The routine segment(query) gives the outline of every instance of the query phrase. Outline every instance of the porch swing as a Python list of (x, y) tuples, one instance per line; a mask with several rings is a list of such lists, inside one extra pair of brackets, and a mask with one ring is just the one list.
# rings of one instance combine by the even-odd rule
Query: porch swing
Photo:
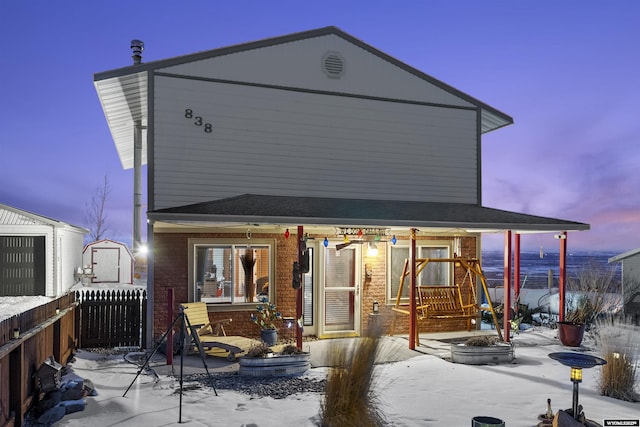
[[(486, 279), (479, 261), (475, 258), (467, 259), (455, 256), (451, 258), (416, 258), (416, 278), (424, 270), (429, 263), (454, 263), (454, 267), (459, 266), (465, 269), (465, 274), (461, 284), (449, 285), (432, 285), (428, 286), (416, 285), (415, 299), (414, 300), (417, 326), (421, 320), (436, 319), (463, 319), (467, 321), (467, 330), (471, 330), (472, 320), (480, 317), (479, 312), (481, 308), (477, 300), (473, 276), (476, 275), (480, 280), (490, 313), (500, 340), (503, 340), (501, 329), (487, 289)], [(411, 273), (409, 266), (410, 260), (406, 258), (400, 279), (397, 296), (394, 307), (392, 307), (393, 315), (391, 327), (391, 336), (395, 331), (396, 319), (398, 315), (411, 315), (410, 304), (401, 304), (402, 294), (405, 280)], [(416, 344), (419, 344), (419, 328), (415, 327)]]

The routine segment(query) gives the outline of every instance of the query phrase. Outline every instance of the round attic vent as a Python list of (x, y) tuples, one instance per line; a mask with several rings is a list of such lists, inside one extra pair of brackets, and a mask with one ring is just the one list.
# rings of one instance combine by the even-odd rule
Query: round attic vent
[(340, 53), (336, 52), (328, 52), (323, 56), (322, 63), (322, 67), (323, 71), (329, 78), (333, 78), (338, 79), (344, 74), (345, 70), (345, 66), (344, 59)]

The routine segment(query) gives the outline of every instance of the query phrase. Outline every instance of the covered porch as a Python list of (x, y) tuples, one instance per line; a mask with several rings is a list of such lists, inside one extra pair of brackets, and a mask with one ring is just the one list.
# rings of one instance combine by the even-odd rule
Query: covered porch
[[(568, 231), (589, 230), (588, 224), (505, 211), (476, 205), (407, 201), (364, 200), (256, 195), (248, 194), (226, 199), (149, 212), (149, 244), (153, 248), (154, 240), (181, 233), (194, 236), (207, 233), (217, 236), (233, 236), (237, 239), (256, 239), (269, 237), (277, 248), (277, 273), (273, 277), (273, 296), (280, 305), (284, 305), (293, 319), (301, 319), (305, 315), (303, 288), (291, 289), (297, 273), (299, 283), (303, 282), (302, 271), (295, 272), (291, 261), (302, 263), (306, 247), (313, 243), (319, 252), (331, 249), (337, 255), (339, 244), (347, 240), (361, 244), (351, 245), (361, 248), (376, 236), (357, 235), (357, 230), (379, 229), (383, 249), (394, 250), (398, 241), (410, 247), (412, 239), (425, 242), (446, 241), (450, 249), (449, 256), (457, 254), (481, 260), (482, 250), (480, 238), (483, 233), (504, 233), (505, 284), (505, 306), (510, 306), (511, 290), (518, 282), (520, 236), (527, 233), (553, 233), (560, 236), (561, 251), (566, 254)], [(387, 271), (377, 278), (378, 265), (390, 270), (388, 258), (374, 260), (365, 256), (362, 249), (358, 276), (362, 283), (356, 285), (353, 294), (359, 299), (354, 316), (362, 330), (368, 323), (372, 303), (377, 302), (385, 310), (391, 306)], [(300, 348), (303, 337), (303, 326), (295, 322), (292, 332)], [(159, 293), (153, 298), (159, 308), (163, 303), (162, 287), (155, 286), (149, 291)], [(159, 282), (154, 276), (154, 260), (152, 256), (149, 260), (149, 283)], [(509, 319), (507, 315), (503, 320), (504, 339), (509, 340)], [(210, 309), (211, 315), (220, 309), (228, 314), (230, 308), (217, 305)], [(415, 336), (416, 325), (409, 324), (409, 337)], [(375, 281), (366, 281), (370, 271)], [(409, 339), (409, 348), (415, 348), (415, 342)], [(344, 230), (353, 230), (350, 236)], [(515, 281), (511, 280), (513, 270)]]

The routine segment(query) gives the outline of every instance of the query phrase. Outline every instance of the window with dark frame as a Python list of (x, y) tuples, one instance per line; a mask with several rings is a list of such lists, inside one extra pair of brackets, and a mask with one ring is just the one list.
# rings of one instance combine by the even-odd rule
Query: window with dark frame
[(258, 302), (261, 297), (270, 298), (269, 286), (270, 280), (271, 246), (266, 244), (249, 245), (243, 244), (219, 244), (199, 243), (194, 245), (194, 265), (193, 284), (195, 288), (195, 300), (215, 304), (237, 304)]
[[(410, 258), (410, 248), (407, 246), (391, 246), (389, 253), (390, 277), (388, 290), (390, 301), (394, 301), (398, 294), (398, 289), (400, 285), (400, 279), (406, 259)], [(423, 286), (443, 286), (450, 285), (451, 281), (451, 267), (450, 263), (440, 262), (435, 263), (429, 263), (419, 275), (417, 281), (418, 285)], [(450, 250), (449, 246), (441, 245), (417, 245), (417, 254), (418, 258), (450, 258)], [(410, 278), (407, 276), (404, 281), (401, 300), (408, 301), (409, 295)]]

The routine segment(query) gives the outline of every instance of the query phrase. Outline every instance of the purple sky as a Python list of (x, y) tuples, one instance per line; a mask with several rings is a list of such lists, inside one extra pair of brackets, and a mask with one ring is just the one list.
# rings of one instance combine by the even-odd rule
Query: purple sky
[[(93, 73), (131, 65), (130, 39), (145, 41), (144, 62), (152, 61), (330, 25), (334, 25), (390, 55), (512, 116), (516, 123), (483, 137), (483, 206), (589, 223), (592, 231), (569, 233), (569, 249), (626, 251), (640, 246), (640, 104), (640, 2), (635, 0), (495, 1), (381, 1), (326, 0), (310, 6), (304, 1), (118, 1), (33, 1), (1, 1), (0, 6), (0, 85), (0, 202), (77, 225), (85, 225), (86, 205), (107, 174), (112, 188), (106, 216), (114, 232), (108, 237), (130, 243), (132, 223), (132, 170), (122, 170), (93, 85)], [(522, 247), (556, 252), (558, 242), (550, 234), (522, 236)], [(485, 239), (485, 249), (502, 245), (503, 235)]]

